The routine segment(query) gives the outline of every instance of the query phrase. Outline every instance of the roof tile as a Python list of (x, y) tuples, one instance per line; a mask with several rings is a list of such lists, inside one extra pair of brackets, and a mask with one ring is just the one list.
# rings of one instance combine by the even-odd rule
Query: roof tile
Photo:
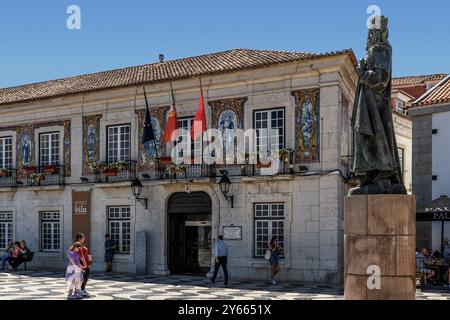
[(177, 80), (202, 75), (208, 75), (260, 68), (280, 64), (340, 55), (349, 55), (354, 65), (357, 63), (353, 51), (349, 49), (340, 51), (324, 53), (313, 53), (243, 49), (235, 49), (226, 51), (157, 63), (124, 68), (48, 81), (8, 88), (0, 89), (0, 105), (25, 102), (36, 100), (100, 90), (140, 84)]

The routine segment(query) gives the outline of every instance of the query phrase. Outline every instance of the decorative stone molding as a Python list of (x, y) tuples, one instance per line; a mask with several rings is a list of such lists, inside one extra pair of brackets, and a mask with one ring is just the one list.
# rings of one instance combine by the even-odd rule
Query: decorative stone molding
[(313, 89), (311, 90), (305, 90), (295, 91), (291, 93), (295, 100), (295, 161), (298, 163), (311, 163), (320, 161), (320, 89)]

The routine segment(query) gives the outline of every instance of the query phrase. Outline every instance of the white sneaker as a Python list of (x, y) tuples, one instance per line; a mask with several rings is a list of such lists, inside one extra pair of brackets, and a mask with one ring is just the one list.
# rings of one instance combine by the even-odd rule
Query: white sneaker
[(275, 285), (278, 283), (273, 279), (271, 279), (272, 284)]
[(84, 290), (82, 291), (81, 292), (83, 296), (84, 297), (88, 298), (92, 296), (88, 293), (86, 293), (88, 292)]

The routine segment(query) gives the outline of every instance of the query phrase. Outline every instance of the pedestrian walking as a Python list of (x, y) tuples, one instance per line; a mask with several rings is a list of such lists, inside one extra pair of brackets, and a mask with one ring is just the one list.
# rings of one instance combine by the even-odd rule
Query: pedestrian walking
[(78, 254), (82, 246), (80, 242), (74, 242), (69, 249), (68, 256), (68, 263), (65, 280), (69, 290), (67, 299), (71, 300), (78, 299), (82, 299), (83, 295), (81, 291), (81, 286), (83, 282), (83, 278), (80, 258)]
[(274, 278), (278, 273), (279, 271), (279, 256), (280, 256), (282, 252), (282, 248), (277, 238), (273, 236), (269, 244), (268, 249), (270, 251), (270, 255), (269, 262), (271, 270), (271, 275), (269, 279), (272, 283), (274, 285), (278, 284)]
[(80, 250), (77, 252), (80, 258), (81, 265), (83, 276), (83, 282), (81, 286), (81, 291), (84, 297), (90, 298), (90, 294), (85, 289), (89, 278), (90, 272), (90, 268), (92, 264), (93, 260), (92, 256), (87, 246), (86, 245), (86, 238), (84, 234), (82, 233), (77, 233), (74, 238), (74, 242), (80, 242), (81, 246)]
[(112, 272), (112, 265), (113, 259), (116, 249), (116, 244), (114, 240), (112, 240), (111, 236), (108, 234), (106, 234), (105, 237), (105, 262), (107, 263), (107, 267), (106, 272)]
[(227, 266), (228, 248), (226, 244), (223, 240), (223, 236), (219, 235), (214, 249), (215, 265), (213, 277), (212, 276), (211, 280), (214, 284), (219, 269), (221, 265), (224, 273), (224, 285), (228, 285), (228, 273)]

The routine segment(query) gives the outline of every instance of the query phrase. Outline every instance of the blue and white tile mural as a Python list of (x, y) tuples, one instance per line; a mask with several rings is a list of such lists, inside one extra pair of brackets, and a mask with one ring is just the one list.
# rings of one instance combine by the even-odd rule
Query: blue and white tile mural
[(235, 142), (236, 131), (239, 127), (236, 114), (230, 110), (225, 110), (220, 114), (219, 119), (219, 128), (223, 133), (223, 144), (224, 150), (234, 150), (234, 155), (236, 152), (237, 146)]
[[(138, 157), (139, 161), (139, 171), (151, 170), (154, 166), (154, 160), (156, 157), (160, 157), (164, 155), (164, 144), (161, 142), (163, 133), (169, 107), (158, 107), (156, 108), (151, 108), (150, 111), (151, 117), (151, 121), (156, 139), (156, 143), (150, 141), (144, 144), (139, 144), (139, 153)], [(144, 123), (145, 121), (145, 111), (137, 111), (139, 121), (138, 123), (139, 141), (141, 141)]]
[(296, 162), (320, 162), (320, 112), (319, 89), (315, 90), (308, 90), (296, 91), (291, 94), (295, 97), (296, 107), (295, 118), (296, 128), (295, 140), (296, 146)]
[(90, 170), (89, 164), (99, 161), (99, 149), (100, 127), (100, 119), (103, 115), (92, 115), (83, 117), (83, 146), (84, 150), (83, 155), (83, 172), (87, 174)]
[[(247, 97), (241, 97), (243, 98), (227, 99), (215, 101), (209, 101), (208, 103), (211, 108), (211, 112), (212, 126), (215, 128), (224, 130), (223, 142), (225, 150), (235, 150), (235, 154), (236, 156), (237, 146), (234, 138), (235, 134), (232, 132), (235, 130), (244, 128), (244, 107)], [(232, 131), (226, 132), (227, 129)], [(224, 153), (224, 157), (226, 156)]]
[[(157, 147), (159, 151), (159, 149), (161, 141), (161, 127), (158, 120), (156, 118), (152, 117), (151, 118), (151, 122), (154, 132), (155, 138), (155, 142), (151, 141), (146, 142), (143, 146), (143, 149), (146, 151), (141, 153), (142, 161), (145, 162), (150, 161), (151, 159), (156, 157), (159, 156), (159, 152), (157, 152)], [(139, 141), (141, 141), (142, 137), (142, 132), (140, 132)], [(155, 147), (156, 144), (156, 149)]]

